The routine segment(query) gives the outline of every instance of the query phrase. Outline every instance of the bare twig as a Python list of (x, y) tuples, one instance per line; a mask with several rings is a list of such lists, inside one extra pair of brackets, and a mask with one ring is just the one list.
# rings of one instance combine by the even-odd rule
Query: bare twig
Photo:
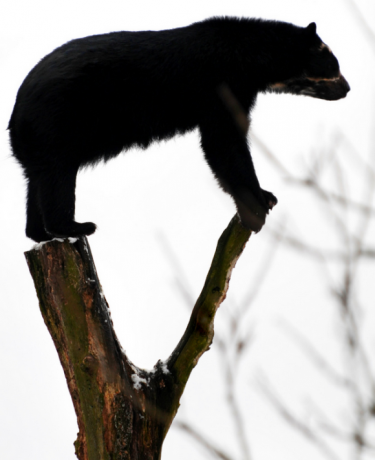
[(290, 411), (280, 397), (272, 387), (262, 372), (258, 378), (258, 388), (277, 411), (281, 417), (287, 421), (289, 425), (295, 429), (320, 450), (322, 454), (331, 460), (339, 460), (339, 458), (318, 435)]
[(175, 282), (178, 289), (186, 305), (190, 310), (195, 301), (195, 300), (192, 294), (193, 291), (189, 283), (188, 278), (177, 256), (170, 243), (164, 234), (159, 231), (156, 236), (162, 248), (163, 252), (165, 256), (168, 260), (173, 269)]
[(280, 320), (280, 324), (283, 329), (287, 333), (287, 337), (293, 340), (297, 344), (298, 348), (303, 350), (316, 367), (334, 384), (347, 388), (352, 388), (353, 382), (350, 380), (339, 374), (325, 358), (316, 349), (310, 341), (303, 335), (290, 323), (284, 320)]
[(235, 396), (234, 373), (229, 365), (227, 365), (226, 370), (226, 388), (228, 405), (231, 411), (232, 417), (236, 430), (237, 437), (241, 448), (243, 459), (247, 460), (251, 460), (250, 448), (248, 442), (248, 437), (245, 431), (245, 424)]
[(191, 436), (196, 442), (202, 446), (214, 457), (223, 460), (233, 460), (233, 457), (231, 457), (222, 450), (215, 446), (213, 442), (209, 441), (203, 434), (195, 429), (188, 423), (179, 421), (175, 421), (174, 426), (175, 427), (185, 432)]
[(360, 27), (360, 29), (364, 34), (367, 41), (374, 51), (375, 53), (375, 34), (373, 30), (370, 26), (362, 13), (358, 7), (358, 5), (352, 0), (345, 0), (351, 11), (354, 17), (358, 23)]

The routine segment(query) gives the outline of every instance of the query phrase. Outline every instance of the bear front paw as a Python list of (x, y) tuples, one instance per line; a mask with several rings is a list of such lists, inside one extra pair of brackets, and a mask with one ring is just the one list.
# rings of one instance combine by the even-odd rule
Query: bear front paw
[(278, 202), (277, 198), (270, 192), (265, 190), (262, 190), (263, 196), (265, 201), (267, 205), (267, 209), (270, 210), (274, 209), (273, 208)]

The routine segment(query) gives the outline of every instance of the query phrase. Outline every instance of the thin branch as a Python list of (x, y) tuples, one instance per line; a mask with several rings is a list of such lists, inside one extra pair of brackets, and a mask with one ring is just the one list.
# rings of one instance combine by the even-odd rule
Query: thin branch
[(317, 447), (325, 456), (331, 460), (339, 460), (335, 453), (327, 446), (325, 442), (304, 423), (299, 419), (289, 410), (264, 376), (258, 378), (258, 386), (260, 390), (266, 398), (274, 407), (282, 418), (288, 422), (288, 424), (296, 430)]
[(268, 230), (270, 234), (274, 237), (279, 239), (282, 238), (283, 243), (286, 244), (294, 249), (305, 253), (321, 262), (324, 262), (329, 259), (336, 260), (341, 260), (345, 259), (346, 255), (341, 252), (337, 251), (328, 251), (324, 250), (324, 254), (321, 249), (313, 247), (309, 245), (303, 241), (294, 236), (282, 235), (278, 230), (269, 228)]
[(290, 178), (294, 177), (292, 173), (284, 166), (282, 162), (280, 162), (277, 158), (264, 142), (254, 133), (252, 131), (251, 135), (252, 141), (255, 142), (269, 161), (278, 169), (280, 173), (281, 173), (288, 178)]
[(345, 388), (353, 388), (353, 382), (338, 373), (328, 362), (316, 349), (311, 342), (308, 341), (305, 336), (300, 333), (297, 329), (288, 322), (284, 320), (280, 321), (281, 326), (287, 334), (287, 337), (294, 341), (297, 345), (299, 349), (302, 349), (307, 356), (322, 373), (330, 380), (335, 384), (341, 386)]
[(219, 240), (215, 254), (202, 291), (196, 303), (186, 330), (182, 338), (167, 362), (169, 371), (173, 374), (176, 382), (175, 391), (181, 395), (191, 372), (204, 352), (208, 350), (212, 342), (214, 333), (213, 325), (216, 312), (226, 296), (232, 271), (251, 234), (251, 230), (244, 228), (236, 215), (223, 233)]
[(174, 426), (175, 427), (185, 432), (191, 436), (195, 441), (207, 450), (210, 454), (216, 458), (223, 460), (233, 460), (233, 458), (231, 457), (222, 450), (218, 448), (201, 433), (194, 429), (191, 425), (184, 422), (179, 421), (175, 421)]
[[(233, 422), (235, 431), (242, 454), (242, 458), (246, 460), (250, 460), (251, 458), (250, 448), (245, 429), (245, 423), (239, 406), (236, 398), (235, 383), (235, 379), (238, 374), (238, 370), (240, 359), (243, 355), (242, 351), (242, 347), (246, 347), (250, 340), (250, 338), (245, 338), (242, 346), (238, 344), (241, 343), (241, 339), (235, 341), (235, 337), (231, 338), (226, 341), (228, 342), (222, 342), (219, 348), (221, 359), (221, 364), (220, 368), (224, 370), (225, 385), (226, 393), (226, 399)], [(232, 335), (236, 335), (238, 325), (241, 321), (241, 315), (238, 317), (233, 319), (234, 326), (232, 326)]]
[[(251, 137), (255, 144), (257, 144), (260, 149), (265, 156), (276, 168), (284, 177), (288, 181), (291, 183), (310, 187), (312, 186), (312, 182), (311, 178), (298, 178), (287, 169), (277, 158), (270, 149), (256, 134), (252, 133)], [(331, 200), (343, 206), (346, 206), (352, 210), (363, 213), (370, 213), (371, 215), (375, 215), (375, 210), (373, 207), (353, 201), (341, 195), (334, 192), (328, 192), (319, 187), (316, 190), (321, 198)], [(367, 168), (366, 171), (368, 174), (372, 173), (375, 178), (375, 172), (372, 171), (371, 166), (367, 164), (363, 165)]]
[(356, 3), (352, 0), (345, 0), (349, 7), (353, 15), (360, 27), (360, 29), (364, 34), (369, 44), (373, 49), (374, 53), (375, 51), (375, 34), (373, 30), (358, 7)]
[(344, 432), (340, 429), (334, 426), (333, 422), (329, 420), (327, 416), (317, 404), (313, 401), (309, 401), (310, 411), (315, 415), (317, 425), (321, 428), (323, 432), (341, 441), (348, 442), (352, 442), (352, 435), (348, 432)]
[(157, 238), (162, 248), (163, 253), (168, 260), (172, 268), (175, 275), (175, 279), (176, 285), (181, 295), (184, 300), (186, 305), (190, 310), (195, 300), (192, 295), (193, 291), (188, 281), (188, 278), (173, 249), (170, 243), (163, 233), (159, 232), (157, 234)]
[(234, 388), (234, 380), (233, 375), (234, 373), (230, 366), (231, 365), (227, 365), (226, 372), (227, 394), (227, 399), (228, 403), (236, 429), (237, 438), (241, 447), (242, 452), (244, 460), (251, 460), (251, 456), (250, 449), (247, 436), (245, 430), (245, 424), (239, 407), (236, 398)]

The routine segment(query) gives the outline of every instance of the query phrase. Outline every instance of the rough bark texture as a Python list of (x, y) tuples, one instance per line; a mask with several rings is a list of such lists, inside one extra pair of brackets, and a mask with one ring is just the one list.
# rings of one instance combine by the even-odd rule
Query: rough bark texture
[(185, 332), (176, 348), (165, 363), (158, 362), (152, 372), (146, 372), (133, 365), (123, 351), (114, 331), (108, 305), (102, 291), (87, 239), (83, 238), (74, 243), (56, 240), (40, 245), (25, 254), (35, 285), (43, 317), (55, 344), (66, 378), (78, 420), (79, 432), (75, 445), (77, 457), (81, 460), (156, 460), (161, 458), (162, 444), (179, 406), (179, 402), (190, 374), (201, 356), (210, 346), (214, 333), (213, 324), (216, 311), (226, 295), (231, 272), (251, 233), (240, 224), (238, 218), (234, 217), (220, 238), (213, 261), (201, 294), (198, 299)]

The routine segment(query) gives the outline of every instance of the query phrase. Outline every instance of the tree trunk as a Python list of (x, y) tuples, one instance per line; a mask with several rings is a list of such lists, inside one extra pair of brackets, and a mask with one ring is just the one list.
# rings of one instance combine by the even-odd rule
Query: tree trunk
[(252, 232), (240, 225), (239, 218), (235, 216), (219, 240), (215, 255), (204, 286), (194, 308), (186, 330), (179, 343), (166, 362), (159, 361), (151, 372), (139, 369), (127, 358), (115, 334), (108, 305), (103, 294), (87, 239), (82, 238), (72, 243), (68, 240), (52, 241), (39, 245), (25, 254), (36, 289), (43, 317), (54, 342), (63, 368), (78, 420), (79, 432), (75, 442), (76, 454), (80, 460), (157, 460), (161, 458), (162, 443), (177, 412), (181, 396), (191, 372), (204, 352), (209, 349), (214, 333), (213, 327), (216, 310), (225, 298), (232, 270)]

